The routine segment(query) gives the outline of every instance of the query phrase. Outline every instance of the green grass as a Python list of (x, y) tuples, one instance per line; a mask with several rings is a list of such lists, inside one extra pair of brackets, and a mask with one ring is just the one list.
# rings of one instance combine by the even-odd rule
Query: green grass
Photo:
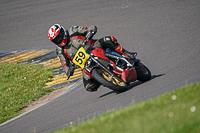
[(29, 64), (16, 64), (0, 63), (0, 123), (2, 123), (20, 114), (20, 110), (24, 108), (28, 103), (37, 99), (43, 95), (48, 93), (53, 90), (45, 89), (45, 84), (49, 79), (50, 81), (53, 74), (53, 69), (51, 68), (44, 67), (43, 65)]
[(200, 83), (195, 83), (197, 84), (190, 85), (164, 94), (153, 99), (136, 104), (123, 109), (118, 110), (113, 112), (109, 112), (98, 117), (83, 123), (79, 123), (78, 125), (72, 125), (67, 128), (63, 128), (55, 133), (134, 133), (132, 132), (139, 133), (200, 133)]

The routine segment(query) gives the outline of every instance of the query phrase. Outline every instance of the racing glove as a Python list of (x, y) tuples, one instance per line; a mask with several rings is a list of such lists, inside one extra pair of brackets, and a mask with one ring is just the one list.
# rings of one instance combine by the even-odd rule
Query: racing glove
[(75, 68), (75, 64), (72, 62), (70, 62), (68, 71), (67, 71), (66, 75), (68, 76), (67, 79), (67, 81), (70, 77), (71, 76), (73, 75)]

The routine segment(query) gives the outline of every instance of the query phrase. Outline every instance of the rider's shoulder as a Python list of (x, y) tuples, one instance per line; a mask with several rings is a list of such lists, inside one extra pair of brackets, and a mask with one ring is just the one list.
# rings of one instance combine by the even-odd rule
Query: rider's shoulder
[(79, 26), (73, 26), (69, 28), (68, 31), (76, 31), (77, 30)]
[(73, 26), (68, 29), (69, 35), (70, 35), (76, 32), (80, 32), (78, 31), (84, 27), (80, 26), (76, 26), (78, 25), (74, 26)]
[(92, 25), (88, 27), (88, 31), (93, 30), (96, 34), (97, 30), (97, 26), (93, 25)]
[(88, 31), (93, 30), (96, 34), (97, 30), (97, 26), (93, 25), (87, 27), (81, 26), (75, 25), (77, 26), (73, 26), (70, 28), (68, 30), (69, 35), (71, 35), (75, 33), (84, 33)]

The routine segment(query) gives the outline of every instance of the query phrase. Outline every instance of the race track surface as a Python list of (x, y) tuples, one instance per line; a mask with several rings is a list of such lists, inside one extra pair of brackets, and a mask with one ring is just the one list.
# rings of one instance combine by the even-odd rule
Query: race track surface
[(47, 31), (49, 27), (55, 23), (59, 23), (67, 28), (75, 25), (88, 26), (93, 24), (98, 27), (98, 31), (94, 38), (99, 38), (108, 35), (114, 35), (126, 50), (138, 52), (138, 58), (152, 71), (152, 79), (144, 83), (137, 82), (132, 85), (128, 91), (118, 94), (102, 86), (97, 92), (93, 93), (86, 92), (81, 81), (75, 86), (61, 96), (54, 99), (42, 106), (11, 121), (0, 125), (0, 132), (4, 133), (19, 132), (17, 133), (44, 132), (48, 132), (54, 130), (70, 125), (70, 122), (77, 123), (99, 115), (108, 111), (127, 106), (131, 104), (149, 99), (168, 91), (171, 91), (181, 86), (200, 81), (200, 36), (200, 0), (109, 0), (111, 1), (103, 0), (34, 0), (30, 1), (22, 0), (1, 0), (0, 11), (0, 52), (11, 51), (19, 49), (24, 49), (48, 47), (55, 47), (47, 38)]

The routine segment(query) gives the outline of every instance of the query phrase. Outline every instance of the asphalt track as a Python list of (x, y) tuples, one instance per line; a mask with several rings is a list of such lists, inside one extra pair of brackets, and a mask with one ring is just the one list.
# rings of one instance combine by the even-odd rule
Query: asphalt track
[(98, 27), (98, 31), (95, 37), (99, 38), (106, 35), (114, 35), (123, 46), (130, 51), (138, 51), (138, 57), (152, 71), (152, 79), (144, 83), (137, 82), (132, 85), (128, 91), (118, 94), (104, 87), (100, 87), (98, 91), (94, 93), (85, 92), (82, 82), (78, 82), (76, 86), (68, 90), (67, 92), (42, 106), (15, 119), (0, 126), (0, 133), (6, 133), (17, 132), (21, 133), (38, 132), (48, 132), (68, 125), (86, 120), (108, 111), (127, 106), (131, 104), (149, 99), (168, 91), (171, 91), (181, 86), (200, 81), (200, 60), (199, 56), (200, 52), (200, 1), (198, 0), (116, 0), (70, 0), (66, 1), (62, 0), (36, 0), (32, 1), (20, 0), (0, 0), (0, 27), (1, 31), (0, 40), (0, 52), (10, 51), (21, 49), (48, 47), (55, 47), (47, 40), (47, 31), (50, 26), (55, 23), (59, 23), (63, 25), (67, 28), (74, 25), (88, 26), (94, 24)]

